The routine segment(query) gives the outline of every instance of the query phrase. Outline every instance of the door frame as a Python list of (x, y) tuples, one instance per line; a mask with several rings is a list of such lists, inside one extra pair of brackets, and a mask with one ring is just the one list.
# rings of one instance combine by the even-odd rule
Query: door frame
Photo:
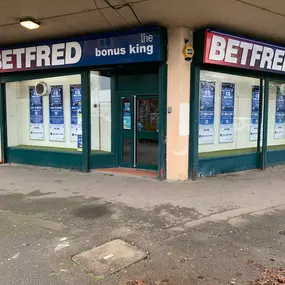
[[(145, 98), (149, 99), (153, 98), (158, 100), (158, 102), (160, 101), (159, 94), (127, 94), (125, 95), (120, 93), (119, 98), (119, 102), (118, 107), (119, 105), (118, 116), (118, 149), (119, 167), (125, 167), (137, 169), (157, 170), (158, 172), (160, 156), (159, 151), (159, 143), (160, 145), (159, 131), (157, 135), (158, 142), (157, 165), (143, 164), (136, 164), (134, 167), (135, 152), (137, 151), (136, 147), (137, 147), (136, 143), (137, 137), (136, 127), (134, 123), (135, 118), (134, 117), (136, 105), (137, 102), (134, 102), (139, 98)], [(125, 138), (123, 134), (124, 130), (123, 129), (123, 98), (130, 98), (131, 114), (131, 128), (130, 132), (131, 140), (131, 149), (130, 158), (131, 162), (129, 164), (123, 162), (123, 139)], [(160, 120), (160, 111), (159, 113), (159, 122)], [(160, 130), (160, 123), (159, 128)]]

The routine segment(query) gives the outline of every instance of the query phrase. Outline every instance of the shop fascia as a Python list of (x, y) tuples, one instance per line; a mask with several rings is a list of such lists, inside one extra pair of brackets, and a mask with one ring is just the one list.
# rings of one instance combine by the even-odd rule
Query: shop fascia
[(75, 64), (80, 61), (82, 54), (82, 50), (80, 44), (77, 42), (70, 42), (68, 43), (60, 43), (49, 46), (45, 45), (22, 48), (3, 50), (0, 54), (0, 68), (3, 70), (16, 69), (27, 68), (31, 68), (34, 61), (36, 63), (36, 67), (57, 66), (68, 64)]
[[(144, 55), (151, 58), (156, 57), (155, 50), (160, 44), (159, 34), (143, 33), (126, 36), (92, 40), (77, 41), (65, 42), (61, 42), (49, 45), (43, 45), (23, 47), (11, 49), (6, 49), (0, 50), (0, 72), (6, 72), (20, 70), (34, 69), (58, 66), (71, 65), (78, 65), (82, 59), (93, 57), (93, 59), (100, 58), (109, 58), (119, 56), (130, 56), (134, 57)], [(110, 62), (112, 64), (112, 58)]]
[(205, 45), (204, 62), (207, 63), (251, 69), (282, 73), (285, 72), (285, 49), (282, 47), (276, 46), (261, 42), (213, 31), (207, 30), (205, 37)]

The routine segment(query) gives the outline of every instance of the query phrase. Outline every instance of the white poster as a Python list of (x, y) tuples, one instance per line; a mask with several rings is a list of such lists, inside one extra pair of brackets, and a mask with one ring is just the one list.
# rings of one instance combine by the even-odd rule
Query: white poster
[(44, 138), (44, 128), (43, 124), (38, 124), (30, 123), (30, 139), (33, 140), (43, 140)]
[(50, 141), (64, 141), (64, 134), (65, 130), (64, 125), (50, 125)]
[(209, 126), (201, 125), (203, 126), (199, 126), (199, 143), (200, 145), (209, 144), (213, 144), (214, 142), (214, 126), (212, 125), (207, 125)]
[(181, 103), (180, 106), (180, 112), (179, 129), (179, 135), (182, 136), (188, 136), (189, 134), (189, 104), (187, 103)]

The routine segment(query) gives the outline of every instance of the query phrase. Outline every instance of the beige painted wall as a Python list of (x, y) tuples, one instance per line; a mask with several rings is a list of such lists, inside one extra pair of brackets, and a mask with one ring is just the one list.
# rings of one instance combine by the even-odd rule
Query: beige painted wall
[(172, 180), (188, 180), (188, 161), (189, 139), (189, 111), (190, 89), (190, 63), (185, 60), (182, 53), (182, 50), (185, 43), (185, 39), (189, 39), (189, 29), (182, 27), (172, 28), (168, 30), (168, 81), (167, 102), (168, 108), (172, 109), (171, 113), (167, 113), (167, 179)]

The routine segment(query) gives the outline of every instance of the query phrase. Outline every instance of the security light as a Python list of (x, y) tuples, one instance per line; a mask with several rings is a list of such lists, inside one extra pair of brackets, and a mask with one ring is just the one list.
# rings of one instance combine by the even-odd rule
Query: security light
[(20, 20), (20, 25), (30, 30), (36, 29), (40, 27), (39, 23), (38, 23), (32, 19), (30, 18), (28, 19)]

